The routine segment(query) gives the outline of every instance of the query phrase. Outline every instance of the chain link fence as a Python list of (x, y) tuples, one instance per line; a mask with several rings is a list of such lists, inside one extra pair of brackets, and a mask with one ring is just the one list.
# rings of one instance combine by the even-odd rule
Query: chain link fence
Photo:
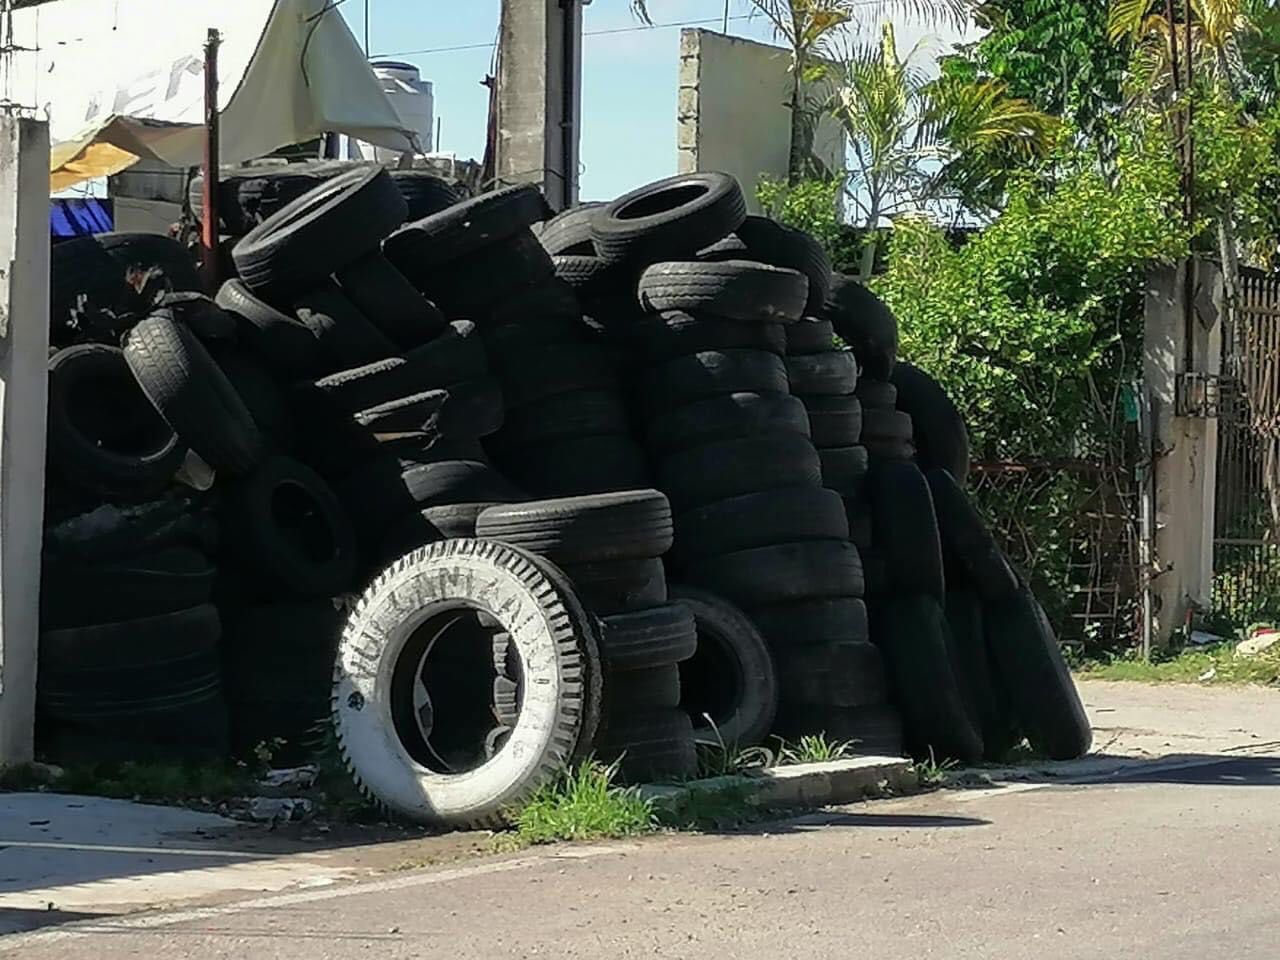
[(1084, 460), (974, 463), (969, 478), (970, 492), (1006, 553), (1030, 579), (1063, 644), (1078, 655), (1089, 656), (1132, 646), (1140, 634), (1140, 573), (1138, 546), (1138, 493), (1133, 471)]

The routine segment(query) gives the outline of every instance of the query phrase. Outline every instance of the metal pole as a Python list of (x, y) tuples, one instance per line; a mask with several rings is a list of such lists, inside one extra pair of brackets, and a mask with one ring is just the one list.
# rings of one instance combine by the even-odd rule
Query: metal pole
[(730, 16), (730, 9), (732, 0), (725, 0), (722, 32), (727, 35)]
[(364, 51), (367, 59), (370, 54), (370, 4), (371, 0), (365, 0), (364, 7)]
[(219, 184), (219, 128), (217, 55), (220, 43), (220, 33), (215, 29), (209, 28), (205, 48), (205, 116), (206, 136), (203, 167), (202, 227), (201, 238), (202, 274), (206, 290), (212, 296), (219, 286), (218, 251), (220, 237), (218, 204)]

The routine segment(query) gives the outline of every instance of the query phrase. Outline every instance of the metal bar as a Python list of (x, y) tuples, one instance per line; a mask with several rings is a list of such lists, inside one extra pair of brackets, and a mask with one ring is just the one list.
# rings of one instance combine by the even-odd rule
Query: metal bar
[(219, 286), (218, 252), (220, 235), (218, 202), (219, 186), (219, 156), (218, 55), (220, 36), (216, 29), (209, 28), (205, 48), (205, 88), (204, 92), (206, 136), (203, 163), (203, 181), (201, 247), (202, 275), (206, 291), (210, 295), (215, 295)]

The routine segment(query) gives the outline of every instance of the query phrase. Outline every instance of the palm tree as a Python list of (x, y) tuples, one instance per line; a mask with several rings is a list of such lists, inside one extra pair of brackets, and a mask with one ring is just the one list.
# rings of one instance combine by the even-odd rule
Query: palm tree
[(855, 50), (842, 64), (839, 85), (827, 108), (845, 128), (855, 161), (849, 174), (849, 196), (869, 237), (863, 249), (860, 275), (869, 277), (876, 252), (875, 228), (887, 217), (949, 201), (961, 201), (999, 194), (1009, 169), (1046, 155), (1055, 141), (1059, 122), (1025, 100), (1009, 96), (1004, 81), (946, 78), (930, 81), (912, 64), (920, 50), (920, 43), (904, 57), (898, 54), (893, 25), (884, 23), (879, 45)]
[[(1250, 0), (1182, 0), (1181, 4), (1166, 0), (1112, 0), (1108, 17), (1108, 34), (1113, 43), (1132, 43), (1134, 51), (1133, 73), (1140, 93), (1162, 98), (1177, 90), (1192, 73), (1220, 82), (1235, 93), (1245, 76), (1241, 42), (1256, 29), (1248, 11)], [(1180, 77), (1173, 75), (1173, 64), (1180, 59)]]

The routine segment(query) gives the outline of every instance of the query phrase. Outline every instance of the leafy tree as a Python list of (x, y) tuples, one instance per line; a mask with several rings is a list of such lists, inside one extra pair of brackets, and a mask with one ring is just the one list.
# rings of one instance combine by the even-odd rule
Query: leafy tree
[(1122, 86), (1127, 57), (1106, 40), (1107, 8), (1094, 0), (985, 0), (974, 9), (975, 20), (986, 32), (980, 41), (959, 47), (956, 54), (941, 61), (943, 76), (969, 80), (989, 78), (1005, 82), (1009, 96), (1028, 100), (1045, 112), (1071, 122), (1083, 136), (1100, 146), (1106, 146), (1103, 127), (1119, 111), (1123, 98)]

